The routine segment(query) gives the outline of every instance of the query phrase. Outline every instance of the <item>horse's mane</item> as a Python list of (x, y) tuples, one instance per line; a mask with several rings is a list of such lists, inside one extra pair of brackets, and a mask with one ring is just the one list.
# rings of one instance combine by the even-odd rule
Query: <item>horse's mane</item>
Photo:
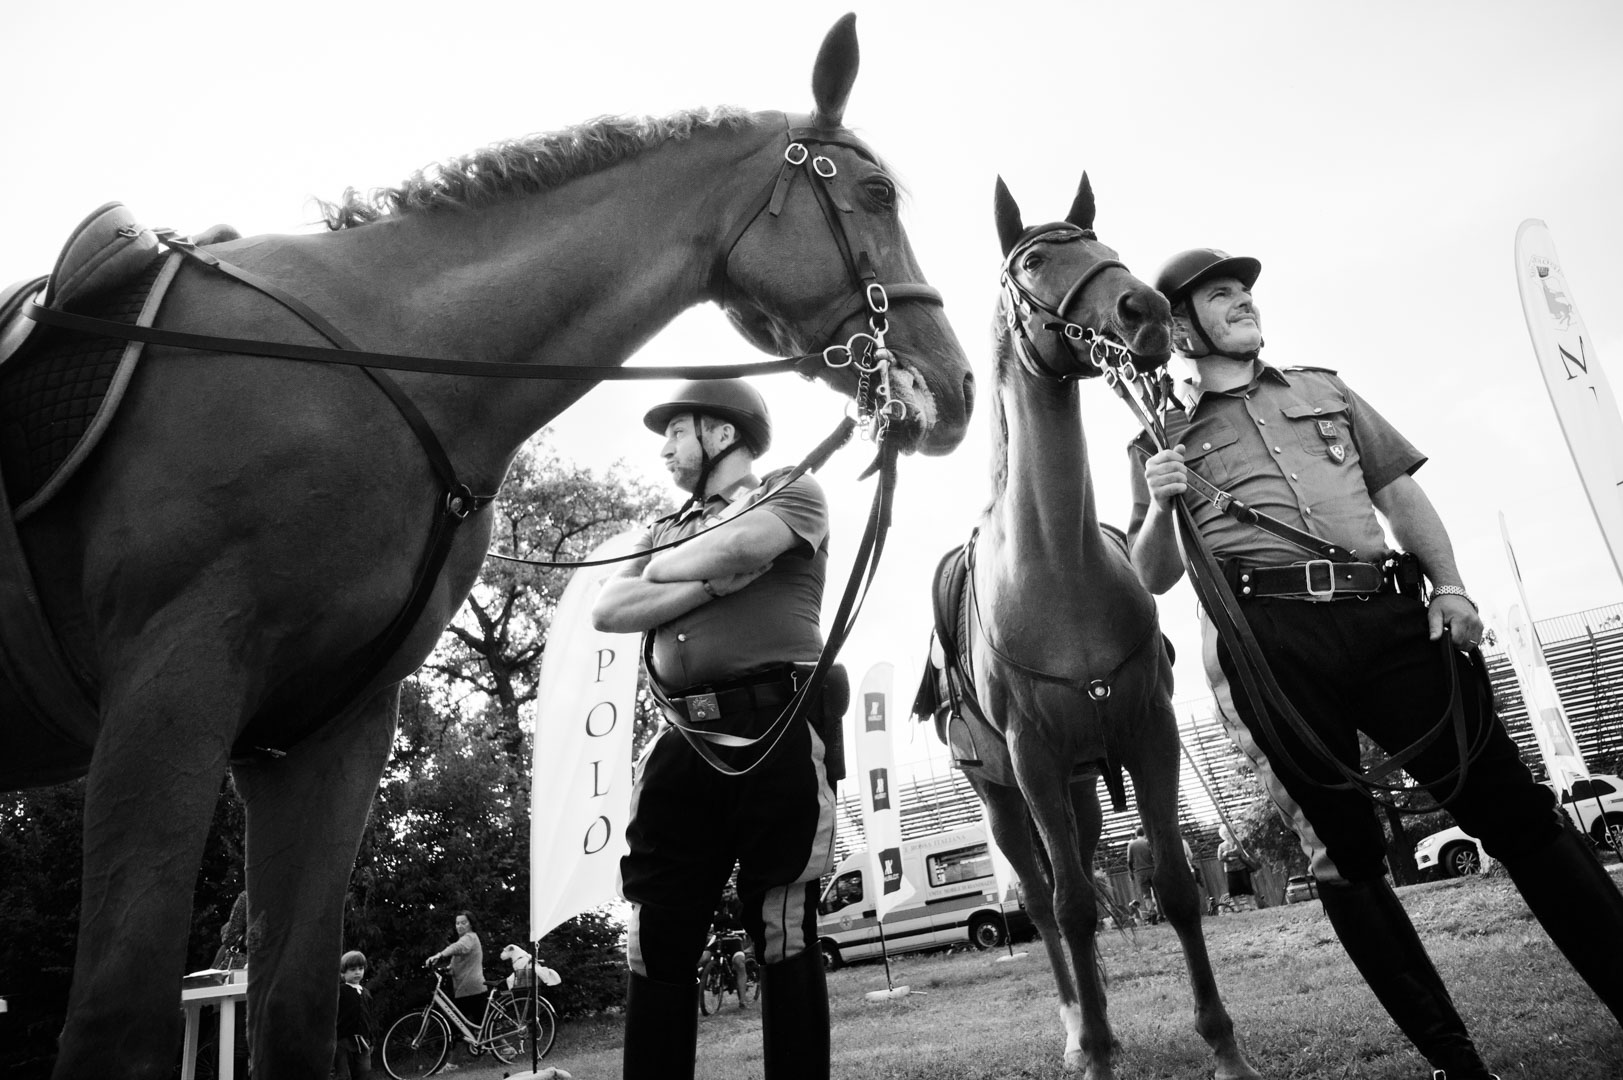
[(645, 150), (673, 140), (682, 140), (703, 129), (737, 130), (755, 122), (755, 115), (741, 107), (685, 110), (662, 117), (602, 116), (556, 132), (537, 133), (502, 142), (422, 168), (396, 187), (377, 188), (364, 195), (348, 187), (337, 204), (318, 199), (328, 229), (335, 230), (365, 225), (389, 216), (441, 209), (464, 209), (492, 204), (504, 198), (547, 190), (636, 156)]
[(1000, 295), (994, 316), (993, 335), (994, 373), (994, 387), (991, 406), (994, 420), (991, 451), (992, 473), (991, 495), (983, 513), (989, 513), (997, 506), (1007, 485), (1009, 461), (1008, 424), (1003, 395), (1009, 365), (1013, 362), (1013, 344), (1006, 320), (1006, 295)]

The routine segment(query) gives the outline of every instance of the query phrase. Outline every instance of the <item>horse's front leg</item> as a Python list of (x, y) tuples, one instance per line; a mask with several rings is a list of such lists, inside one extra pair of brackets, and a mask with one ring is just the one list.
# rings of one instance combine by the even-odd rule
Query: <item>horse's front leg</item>
[(341, 951), (343, 903), (358, 846), (393, 741), (398, 686), (391, 685), (293, 746), (283, 758), (265, 758), (232, 767), (247, 815), (246, 862), (250, 931), (249, 1033), (255, 1077), (267, 1080), (295, 1077), (325, 1078), (332, 1067), (337, 1003), (334, 976)]
[(1179, 937), (1189, 975), (1196, 1013), (1196, 1028), (1216, 1056), (1215, 1080), (1261, 1080), (1237, 1045), (1232, 1021), (1221, 999), (1201, 929), (1197, 887), (1185, 856), (1177, 818), (1179, 758), (1175, 717), (1168, 703), (1157, 705), (1145, 719), (1139, 760), (1129, 763), (1141, 817), (1149, 834), (1156, 862), (1154, 882), (1162, 912)]
[(235, 727), (225, 703), (242, 700), (242, 686), (227, 684), (225, 663), (208, 659), (202, 644), (190, 641), (165, 649), (161, 643), (132, 657), (111, 656), (102, 696), (102, 722), (85, 793), (82, 904), (73, 983), (54, 1077), (170, 1077), (181, 1042), (180, 983), (184, 973), (194, 885)]
[(993, 838), (1019, 878), (1024, 891), (1026, 913), (1036, 928), (1049, 959), (1060, 1000), (1059, 1013), (1065, 1032), (1064, 1053), (1066, 1061), (1075, 1064), (1081, 1061), (1082, 1023), (1078, 991), (1071, 975), (1070, 961), (1054, 914), (1052, 881), (1042, 866), (1040, 854), (1034, 849), (1031, 819), (1024, 798), (1018, 789), (970, 777), (971, 784), (986, 807)]
[[(1068, 949), (1080, 992), (1081, 1036), (1077, 1051), (1066, 1050), (1066, 1068), (1082, 1067), (1085, 1080), (1114, 1080), (1114, 1057), (1119, 1045), (1108, 1023), (1103, 986), (1098, 977), (1096, 947), (1098, 912), (1090, 868), (1081, 864), (1082, 837), (1072, 804), (1070, 755), (1062, 748), (1032, 734), (1016, 735), (1009, 742), (1016, 776), (1048, 856), (1053, 878), (1055, 918)], [(1097, 842), (1098, 812), (1095, 804), (1091, 826), (1095, 834), (1088, 847)]]

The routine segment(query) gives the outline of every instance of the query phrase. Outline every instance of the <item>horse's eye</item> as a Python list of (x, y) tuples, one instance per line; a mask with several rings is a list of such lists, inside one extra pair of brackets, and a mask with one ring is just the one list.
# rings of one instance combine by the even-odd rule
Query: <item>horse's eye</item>
[(891, 181), (882, 177), (875, 177), (864, 182), (864, 190), (868, 195), (879, 207), (887, 209), (893, 207), (896, 201), (896, 193), (895, 188)]
[(1040, 252), (1033, 251), (1024, 256), (1021, 263), (1022, 269), (1028, 273), (1034, 273), (1042, 267), (1046, 260), (1043, 254)]

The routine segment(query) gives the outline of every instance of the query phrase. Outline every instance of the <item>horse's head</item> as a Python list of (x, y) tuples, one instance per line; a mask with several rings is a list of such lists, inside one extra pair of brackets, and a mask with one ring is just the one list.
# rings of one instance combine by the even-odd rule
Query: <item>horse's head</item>
[(900, 221), (898, 185), (879, 157), (843, 125), (844, 108), (859, 65), (854, 15), (846, 15), (826, 35), (812, 75), (816, 111), (809, 117), (786, 118), (788, 145), (773, 143), (782, 155), (752, 212), (744, 214), (720, 247), (711, 289), (741, 333), (760, 348), (779, 353), (822, 352), (827, 360), (818, 375), (865, 406), (877, 406), (891, 417), (889, 432), (906, 449), (944, 455), (962, 440), (973, 405), (973, 376), (966, 356), (944, 314), (938, 292), (926, 285)]
[(1004, 257), (997, 330), (1007, 346), (1030, 373), (1047, 378), (1086, 378), (1103, 374), (1106, 356), (1130, 352), (1136, 368), (1146, 371), (1163, 363), (1170, 357), (1171, 315), (1166, 298), (1130, 273), (1111, 248), (1098, 241), (1092, 228), (1096, 203), (1085, 171), (1072, 206), (1064, 221), (1027, 228), (1022, 223), (1020, 211), (1001, 178), (996, 183), (996, 222)]

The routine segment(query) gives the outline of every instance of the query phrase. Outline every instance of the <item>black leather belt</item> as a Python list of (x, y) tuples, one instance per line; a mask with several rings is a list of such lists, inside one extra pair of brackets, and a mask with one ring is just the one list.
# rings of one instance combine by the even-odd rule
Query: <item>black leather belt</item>
[(1389, 586), (1387, 573), (1382, 566), (1364, 562), (1333, 562), (1329, 560), (1313, 560), (1284, 566), (1262, 567), (1232, 563), (1226, 568), (1236, 595), (1243, 599), (1264, 596), (1279, 596), (1321, 601), (1369, 595), (1387, 590)]
[(787, 666), (719, 683), (692, 687), (668, 697), (669, 704), (687, 721), (697, 723), (716, 721), (724, 717), (767, 709), (779, 709), (792, 699), (797, 689), (796, 670)]

